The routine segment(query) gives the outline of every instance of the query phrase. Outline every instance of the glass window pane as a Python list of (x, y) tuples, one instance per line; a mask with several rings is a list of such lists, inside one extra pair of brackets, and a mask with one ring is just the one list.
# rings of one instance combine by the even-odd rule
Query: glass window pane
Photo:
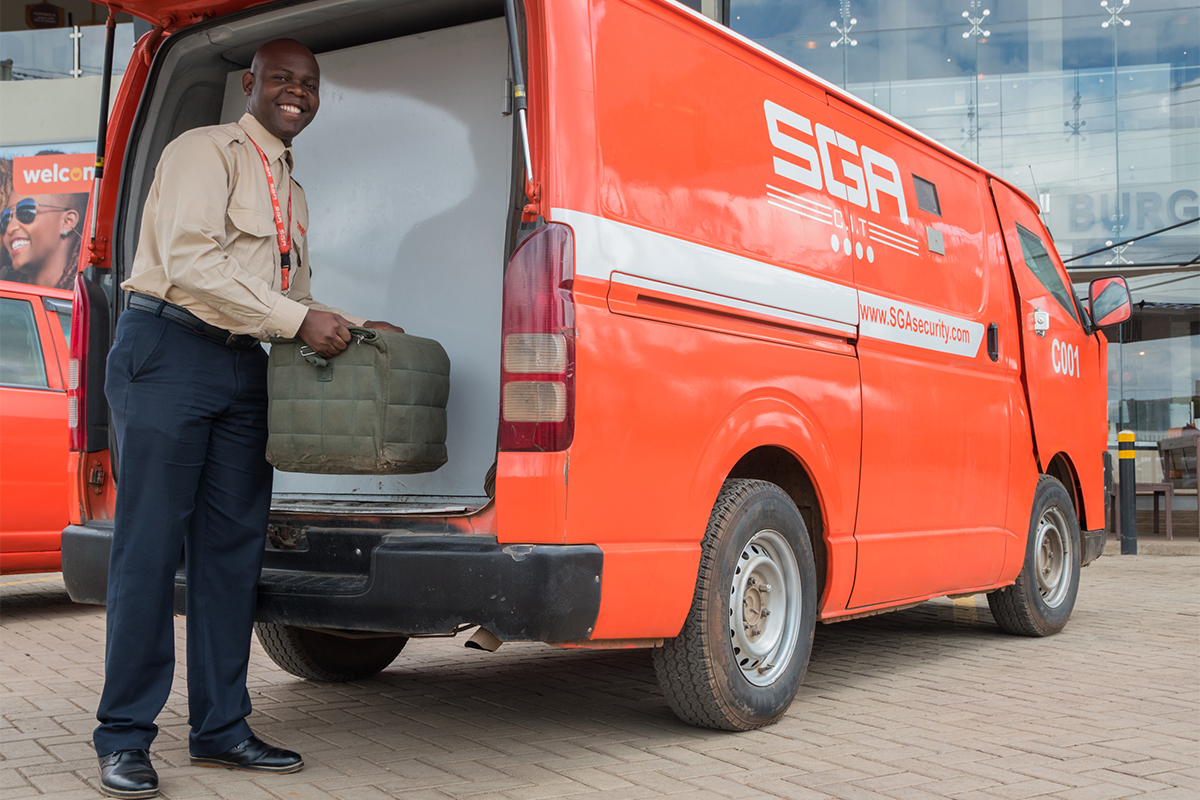
[[(1195, 425), (1200, 412), (1200, 372), (1196, 356), (1200, 351), (1200, 303), (1163, 302), (1145, 298), (1163, 297), (1154, 289), (1135, 291), (1133, 317), (1129, 322), (1109, 331), (1109, 397), (1110, 441), (1115, 441), (1115, 429), (1132, 429), (1138, 442), (1154, 442), (1181, 433), (1184, 426)], [(1161, 467), (1157, 458), (1144, 465), (1139, 463), (1139, 481), (1158, 482), (1162, 480)], [(1182, 283), (1193, 298), (1200, 294), (1200, 280), (1194, 273)]]
[[(1118, 63), (1121, 67), (1147, 64), (1200, 64), (1194, 45), (1200, 26), (1200, 7), (1193, 3), (1180, 2), (1152, 3), (1143, 1), (1132, 3), (1122, 16), (1130, 21), (1130, 25), (1119, 28), (1116, 32)], [(1175, 6), (1155, 9), (1154, 6)]]
[(13, 386), (48, 387), (47, 374), (32, 305), (27, 301), (10, 298), (0, 298), (0, 384)]
[[(819, 0), (807, 2), (797, 2), (793, 0), (730, 0), (730, 28), (749, 38), (756, 40), (767, 38), (797, 37), (806, 32), (810, 34), (821, 34), (823, 40), (828, 39), (831, 21), (840, 17), (838, 0)], [(829, 41), (823, 41), (824, 48), (830, 49)]]
[(56, 317), (59, 322), (63, 332), (64, 339), (69, 345), (70, 341), (72, 316), (71, 311), (60, 311), (56, 312)]
[[(72, 29), (67, 27), (39, 30), (13, 30), (0, 32), (0, 60), (11, 60), (12, 79), (17, 80), (70, 78), (74, 63), (74, 41), (71, 37)], [(82, 76), (99, 75), (102, 71), (106, 29), (102, 23), (80, 26), (80, 68)], [(116, 25), (114, 43), (113, 74), (123, 74), (132, 54), (135, 42), (132, 22)]]
[(1072, 298), (1062, 280), (1040, 237), (1018, 224), (1017, 229), (1025, 262), (1028, 267), (1042, 284), (1047, 288), (1064, 309), (1068, 311), (1075, 321), (1079, 321)]
[(912, 175), (918, 206), (919, 208), (934, 214), (938, 217), (942, 216), (935, 184), (914, 174)]

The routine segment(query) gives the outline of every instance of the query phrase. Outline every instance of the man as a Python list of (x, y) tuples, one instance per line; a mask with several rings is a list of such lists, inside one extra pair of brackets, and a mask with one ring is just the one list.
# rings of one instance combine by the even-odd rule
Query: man
[[(106, 389), (118, 441), (119, 483), (108, 587), (106, 677), (94, 736), (104, 794), (129, 799), (156, 796), (159, 782), (147, 752), (158, 730), (154, 722), (170, 692), (174, 665), (172, 610), (175, 572), (182, 552), (186, 563), (187, 655), (191, 763), (195, 765), (279, 773), (295, 772), (304, 765), (299, 754), (268, 745), (253, 735), (246, 721), (251, 705), (246, 685), (250, 638), (270, 504), (272, 472), (264, 457), (267, 434), (266, 355), (258, 341), (271, 334), (300, 338), (322, 356), (336, 356), (352, 339), (346, 325), (363, 321), (312, 301), (306, 237), (308, 218), (303, 190), (291, 179), (293, 138), (311, 122), (319, 107), (319, 67), (312, 53), (297, 41), (280, 39), (261, 46), (242, 82), (249, 110), (237, 123), (188, 131), (165, 148), (146, 204), (131, 277), (122, 285), (129, 294), (129, 308), (120, 318), (108, 364)], [(372, 328), (400, 330), (385, 322), (365, 322)]]

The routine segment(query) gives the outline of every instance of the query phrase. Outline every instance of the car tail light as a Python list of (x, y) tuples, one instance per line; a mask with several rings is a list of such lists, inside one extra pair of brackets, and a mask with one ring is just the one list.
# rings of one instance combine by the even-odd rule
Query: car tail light
[(568, 448), (573, 438), (574, 418), (575, 351), (573, 281), (573, 234), (568, 226), (550, 223), (536, 231), (515, 250), (504, 278), (500, 449), (510, 451), (559, 451)]
[(76, 277), (69, 348), (68, 377), (68, 408), (69, 446), (72, 451), (81, 452), (86, 451), (87, 428), (86, 379), (90, 307), (89, 296), (84, 283), (85, 279), (82, 272)]

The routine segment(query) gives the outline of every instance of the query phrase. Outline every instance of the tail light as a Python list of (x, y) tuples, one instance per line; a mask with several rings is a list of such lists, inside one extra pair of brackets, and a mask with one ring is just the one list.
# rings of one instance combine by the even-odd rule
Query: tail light
[(89, 296), (84, 283), (85, 279), (81, 270), (75, 281), (69, 349), (68, 374), (68, 408), (69, 446), (72, 451), (83, 452), (87, 447), (87, 405), (86, 401), (88, 340), (90, 309)]
[(573, 280), (573, 235), (569, 227), (551, 222), (539, 229), (516, 249), (505, 273), (503, 302), (500, 449), (508, 451), (563, 451), (572, 443), (574, 424), (575, 354)]

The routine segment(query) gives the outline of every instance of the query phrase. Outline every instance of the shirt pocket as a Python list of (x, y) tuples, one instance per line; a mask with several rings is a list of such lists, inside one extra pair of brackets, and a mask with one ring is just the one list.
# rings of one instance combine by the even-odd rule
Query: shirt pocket
[(262, 280), (275, 289), (279, 289), (279, 252), (273, 218), (258, 210), (241, 207), (230, 207), (227, 211), (227, 252), (245, 272)]
[(231, 228), (229, 232), (231, 240), (237, 238), (239, 234), (265, 238), (273, 238), (277, 234), (273, 219), (268, 215), (256, 209), (237, 207), (229, 207), (227, 212)]

